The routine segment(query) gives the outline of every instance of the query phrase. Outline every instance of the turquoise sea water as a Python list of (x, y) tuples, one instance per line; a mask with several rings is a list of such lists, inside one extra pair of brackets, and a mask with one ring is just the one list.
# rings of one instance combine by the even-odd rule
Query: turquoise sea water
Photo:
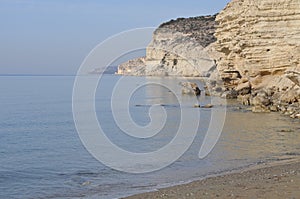
[[(76, 130), (72, 114), (72, 91), (75, 77), (69, 76), (0, 76), (0, 198), (114, 198), (147, 191), (161, 187), (185, 182), (207, 176), (241, 168), (251, 165), (296, 158), (300, 156), (300, 128), (298, 120), (293, 120), (275, 113), (265, 114), (255, 114), (246, 111), (236, 110), (236, 105), (228, 102), (226, 121), (221, 137), (214, 149), (205, 159), (199, 160), (198, 153), (209, 122), (210, 110), (206, 109), (199, 109), (201, 115), (200, 126), (196, 137), (191, 147), (181, 158), (171, 165), (161, 170), (145, 174), (131, 174), (114, 170), (104, 165), (92, 157), (83, 146)], [(133, 94), (128, 105), (133, 120), (140, 125), (147, 125), (149, 121), (149, 106), (156, 104), (164, 104), (169, 118), (162, 132), (151, 140), (135, 140), (131, 137), (125, 136), (115, 123), (110, 109), (111, 99), (110, 95), (114, 85), (120, 77), (112, 75), (105, 75), (102, 81), (103, 86), (99, 86), (95, 102), (98, 120), (110, 139), (122, 147), (132, 151), (141, 152), (152, 150), (162, 147), (172, 139), (178, 127), (178, 118), (181, 113), (175, 96), (163, 87), (152, 86), (142, 88)], [(200, 102), (205, 104), (210, 102), (210, 97), (202, 97)], [(178, 79), (167, 78), (159, 80), (177, 83)], [(130, 77), (128, 81), (136, 81), (138, 77)], [(191, 109), (193, 105), (188, 104), (182, 108)], [(225, 107), (217, 106), (214, 109), (222, 109)], [(188, 95), (185, 100), (190, 100)]]

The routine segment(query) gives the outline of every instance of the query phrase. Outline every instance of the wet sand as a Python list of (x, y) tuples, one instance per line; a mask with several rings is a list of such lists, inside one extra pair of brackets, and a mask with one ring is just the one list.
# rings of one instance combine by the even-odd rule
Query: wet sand
[(193, 182), (186, 184), (160, 189), (157, 191), (145, 193), (127, 197), (127, 199), (141, 199), (164, 198), (193, 198), (197, 199), (202, 198), (273, 198), (300, 198), (300, 161), (299, 160), (291, 162), (279, 163), (271, 165), (266, 165), (257, 167), (253, 167), (239, 172), (222, 175), (223, 176), (211, 177), (206, 179)]

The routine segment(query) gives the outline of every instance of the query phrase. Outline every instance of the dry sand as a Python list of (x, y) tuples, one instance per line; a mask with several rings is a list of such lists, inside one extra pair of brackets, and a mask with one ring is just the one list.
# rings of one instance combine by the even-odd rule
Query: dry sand
[(278, 198), (300, 198), (300, 161), (284, 163), (279, 163), (276, 165), (269, 166), (267, 165), (263, 168), (253, 168), (236, 173), (233, 173), (215, 177), (211, 177), (206, 179), (172, 187), (160, 189), (157, 191), (145, 193), (127, 197), (127, 199), (173, 198), (193, 198), (197, 199), (208, 198)]

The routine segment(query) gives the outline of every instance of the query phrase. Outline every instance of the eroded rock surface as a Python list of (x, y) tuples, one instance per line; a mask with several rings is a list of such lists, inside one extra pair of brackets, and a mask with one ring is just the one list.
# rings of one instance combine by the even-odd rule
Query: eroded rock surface
[(225, 86), (226, 90), (236, 93), (239, 99), (246, 104), (250, 104), (254, 106), (253, 111), (257, 112), (276, 111), (278, 110), (295, 117), (300, 113), (299, 106), (300, 54), (300, 0), (233, 0), (227, 6), (216, 18), (219, 25), (215, 34), (217, 38), (216, 49), (222, 54), (217, 62), (217, 68), (220, 73)]

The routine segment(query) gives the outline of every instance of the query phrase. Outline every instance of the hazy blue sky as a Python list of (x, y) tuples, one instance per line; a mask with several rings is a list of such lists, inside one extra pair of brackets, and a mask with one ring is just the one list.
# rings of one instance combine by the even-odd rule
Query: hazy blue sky
[(110, 36), (126, 30), (136, 28), (157, 26), (161, 23), (175, 18), (210, 14), (218, 13), (230, 0), (220, 0), (216, 1), (200, 0), (183, 1), (175, 0), (145, 1), (139, 0), (109, 0), (105, 1), (87, 0), (0, 0), (0, 24), (1, 28), (0, 35), (0, 74), (75, 74), (81, 63), (87, 54), (99, 43)]

